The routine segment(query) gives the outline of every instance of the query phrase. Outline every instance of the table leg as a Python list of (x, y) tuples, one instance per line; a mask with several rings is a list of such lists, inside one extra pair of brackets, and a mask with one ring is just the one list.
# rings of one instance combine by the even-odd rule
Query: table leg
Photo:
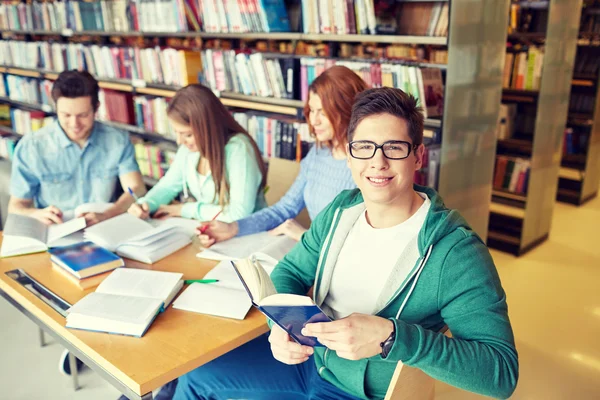
[(78, 375), (76, 359), (72, 352), (69, 352), (68, 356), (71, 374), (73, 381), (73, 388), (76, 392), (80, 387), (78, 381)]
[(41, 347), (45, 347), (46, 344), (45, 340), (44, 331), (40, 326), (39, 331), (39, 335), (40, 345)]

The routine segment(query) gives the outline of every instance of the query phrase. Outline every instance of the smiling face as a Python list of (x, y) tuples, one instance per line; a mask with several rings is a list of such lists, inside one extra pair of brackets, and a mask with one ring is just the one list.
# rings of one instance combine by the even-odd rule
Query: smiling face
[(86, 141), (90, 134), (94, 125), (95, 112), (90, 95), (74, 98), (62, 97), (58, 98), (56, 102), (57, 117), (60, 125), (69, 139), (81, 145)]
[(365, 117), (356, 127), (351, 141), (369, 140), (379, 145), (389, 141), (402, 141), (409, 142), (410, 153), (407, 158), (399, 160), (388, 159), (384, 155), (382, 149), (377, 149), (374, 156), (369, 159), (357, 159), (348, 154), (348, 163), (354, 180), (363, 195), (365, 202), (383, 205), (393, 205), (398, 200), (405, 198), (413, 189), (413, 179), (415, 171), (421, 168), (424, 149), (423, 145), (418, 146), (416, 150), (413, 148), (406, 120), (385, 113)]
[(176, 134), (177, 140), (177, 144), (186, 146), (191, 152), (199, 152), (191, 126), (183, 124), (169, 117), (169, 120), (173, 129)]
[(309, 106), (309, 120), (314, 130), (317, 140), (324, 142), (332, 140), (334, 137), (334, 130), (330, 121), (324, 112), (322, 102), (318, 94), (310, 91), (308, 104)]

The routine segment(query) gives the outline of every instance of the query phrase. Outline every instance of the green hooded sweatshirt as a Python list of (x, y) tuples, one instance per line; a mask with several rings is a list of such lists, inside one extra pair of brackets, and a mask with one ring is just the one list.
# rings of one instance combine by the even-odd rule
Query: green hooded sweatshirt
[[(395, 342), (386, 360), (379, 355), (355, 361), (339, 358), (336, 352), (323, 347), (315, 347), (314, 358), (320, 377), (360, 399), (378, 399), (384, 397), (398, 362), (420, 369), (434, 378), (465, 390), (497, 398), (508, 398), (514, 390), (518, 379), (518, 358), (507, 310), (506, 298), (493, 261), (486, 246), (458, 212), (445, 207), (441, 198), (434, 190), (415, 185), (414, 189), (428, 196), (432, 204), (418, 236), (418, 260), (405, 280), (394, 279), (394, 272), (402, 266), (396, 265), (379, 297), (383, 298), (377, 316), (390, 319), (396, 326)], [(271, 276), (278, 293), (304, 294), (314, 285), (313, 299), (317, 305), (324, 306), (339, 253), (350, 230), (365, 208), (361, 192), (357, 189), (343, 192), (325, 209), (319, 214), (301, 240), (276, 267)], [(439, 332), (446, 324), (454, 337), (449, 338)], [(364, 275), (356, 279), (368, 279), (369, 267), (365, 266)]]

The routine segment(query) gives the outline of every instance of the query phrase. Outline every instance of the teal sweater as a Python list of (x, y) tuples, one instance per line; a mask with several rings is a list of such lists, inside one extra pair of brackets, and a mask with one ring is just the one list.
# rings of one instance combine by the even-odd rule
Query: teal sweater
[[(152, 213), (161, 205), (169, 204), (180, 192), (184, 191), (184, 185), (197, 201), (185, 203), (181, 211), (182, 217), (203, 221), (212, 219), (222, 208), (218, 203), (218, 199), (215, 195), (215, 185), (210, 172), (203, 183), (199, 184), (200, 174), (196, 171), (201, 156), (199, 152), (191, 152), (186, 146), (180, 146), (173, 162), (166, 174), (138, 203), (147, 203)], [(253, 149), (249, 142), (250, 138), (244, 135), (236, 135), (231, 138), (225, 146), (225, 173), (229, 184), (230, 196), (229, 203), (217, 219), (226, 222), (231, 222), (245, 217), (266, 206), (263, 190), (259, 190), (262, 177)]]
[[(518, 379), (518, 359), (507, 311), (506, 298), (492, 259), (485, 245), (458, 212), (445, 207), (440, 196), (434, 190), (415, 185), (415, 190), (426, 193), (432, 204), (418, 236), (419, 258), (404, 282), (396, 282), (393, 272), (382, 292), (390, 298), (375, 315), (392, 320), (396, 327), (396, 337), (394, 345), (386, 360), (379, 355), (356, 361), (352, 361), (338, 357), (335, 351), (320, 347), (315, 348), (314, 359), (321, 378), (360, 398), (373, 399), (384, 397), (397, 363), (401, 361), (407, 365), (418, 368), (434, 378), (463, 389), (496, 398), (508, 398), (514, 390)], [(357, 189), (342, 192), (314, 221), (301, 240), (277, 266), (271, 276), (279, 293), (305, 294), (314, 284), (314, 302), (322, 307), (328, 292), (337, 258), (348, 233), (365, 208), (361, 192)], [(449, 338), (438, 332), (445, 324), (454, 337)], [(369, 271), (366, 265), (364, 275), (356, 279), (367, 279)]]

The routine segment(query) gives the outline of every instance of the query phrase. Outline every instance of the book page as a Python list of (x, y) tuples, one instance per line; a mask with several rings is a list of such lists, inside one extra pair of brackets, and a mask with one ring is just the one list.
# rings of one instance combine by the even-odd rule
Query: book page
[(177, 273), (147, 270), (128, 268), (117, 268), (97, 287), (96, 292), (109, 294), (150, 298), (159, 299), (164, 302), (169, 298), (172, 292), (182, 278), (183, 274)]
[(275, 266), (298, 242), (288, 236), (282, 235), (274, 237), (272, 241), (258, 251), (254, 253), (256, 259), (260, 261), (262, 265), (269, 274)]
[(173, 308), (205, 314), (243, 320), (253, 304), (251, 302), (245, 291), (238, 290), (211, 284), (192, 283), (176, 300), (173, 305)]
[(4, 236), (23, 237), (33, 239), (42, 243), (47, 244), (47, 225), (36, 219), (28, 216), (17, 214), (8, 214), (3, 234)]
[(126, 213), (101, 222), (84, 230), (84, 237), (89, 240), (111, 251), (115, 251), (119, 245), (134, 237), (152, 229), (152, 225), (130, 214)]
[(191, 237), (195, 235), (196, 228), (200, 226), (200, 223), (196, 220), (186, 218), (176, 217), (171, 217), (164, 219), (151, 219), (149, 222), (155, 227), (168, 226), (177, 228), (187, 235)]
[[(165, 232), (164, 237), (149, 239), (143, 241), (133, 242), (128, 242), (118, 247), (117, 254), (127, 258), (150, 264), (154, 263), (186, 246), (191, 243), (191, 238), (187, 235), (178, 230), (170, 231)], [(168, 227), (166, 229), (172, 229)]]
[(125, 322), (140, 324), (146, 323), (160, 308), (163, 302), (157, 299), (141, 298), (94, 292), (89, 294), (79, 301), (68, 310), (67, 321), (70, 314), (79, 314), (87, 316)]
[(208, 249), (203, 250), (202, 252), (197, 254), (197, 257), (202, 258), (221, 260), (227, 259), (236, 260), (249, 257), (254, 252), (259, 251), (272, 242), (277, 240), (277, 237), (272, 236), (265, 232), (260, 233), (238, 237), (237, 237), (221, 242), (215, 244)]
[(86, 213), (104, 213), (108, 209), (113, 206), (113, 203), (86, 203), (79, 206), (72, 210), (63, 211), (63, 221), (65, 222)]
[(51, 225), (48, 228), (47, 245), (52, 246), (54, 242), (60, 239), (73, 233), (81, 230), (86, 227), (86, 222), (84, 217), (80, 217), (61, 224), (57, 224)]
[(260, 303), (261, 300), (266, 297), (277, 293), (277, 292), (269, 275), (257, 260), (250, 259), (243, 259), (234, 263), (240, 276), (243, 280), (251, 294), (252, 298), (256, 303)]

